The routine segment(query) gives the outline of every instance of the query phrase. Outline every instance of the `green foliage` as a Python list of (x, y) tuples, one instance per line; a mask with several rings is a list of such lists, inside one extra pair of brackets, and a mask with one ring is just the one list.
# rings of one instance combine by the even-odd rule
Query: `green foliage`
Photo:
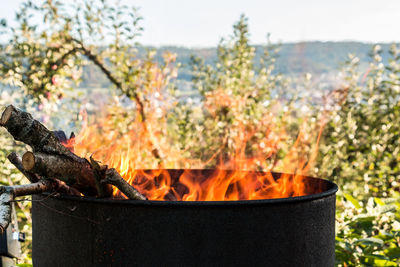
[[(287, 86), (287, 81), (279, 74), (272, 74), (276, 58), (277, 48), (272, 46), (268, 46), (259, 64), (255, 64), (255, 48), (249, 44), (249, 36), (247, 18), (242, 15), (239, 20), (233, 27), (234, 31), (229, 40), (221, 40), (217, 50), (217, 61), (213, 64), (206, 64), (200, 57), (193, 57), (191, 62), (194, 88), (201, 94), (201, 102), (193, 109), (193, 103), (181, 103), (173, 113), (172, 117), (175, 133), (184, 150), (188, 150), (191, 154), (190, 158), (198, 158), (205, 161), (211, 158), (227, 161), (235, 155), (241, 148), (244, 139), (252, 138), (251, 146), (245, 148), (245, 154), (249, 156), (255, 151), (260, 149), (259, 144), (265, 137), (265, 133), (272, 122), (267, 119), (272, 116), (268, 107), (274, 103), (271, 94)], [(245, 136), (247, 132), (254, 132), (249, 136)], [(217, 162), (213, 161), (209, 163), (215, 166)], [(262, 145), (261, 149), (270, 149)]]
[(359, 198), (371, 196), (388, 196), (391, 189), (399, 190), (399, 183), (400, 175), (398, 162), (400, 158), (399, 147), (400, 115), (399, 100), (399, 58), (397, 46), (393, 45), (391, 49), (392, 58), (386, 66), (382, 63), (380, 55), (381, 51), (379, 47), (375, 47), (371, 54), (372, 60), (368, 73), (363, 76), (357, 71), (358, 58), (351, 56), (345, 67), (348, 86), (342, 93), (344, 100), (334, 113), (326, 131), (325, 144), (321, 148), (323, 158), (321, 163), (323, 176), (332, 178), (342, 185), (344, 189), (354, 191)]
[(339, 193), (336, 218), (337, 222), (336, 229), (336, 261), (339, 266), (397, 266), (400, 262), (400, 201), (399, 194), (395, 194), (393, 198), (388, 198), (384, 199), (371, 197), (367, 200), (366, 204), (359, 202), (348, 193), (344, 193), (342, 197)]
[(359, 59), (353, 55), (349, 55), (349, 59), (344, 65), (343, 70), (347, 84), (345, 88), (334, 92), (339, 95), (339, 104), (332, 107), (331, 119), (324, 133), (324, 144), (320, 147), (319, 168), (319, 176), (324, 177), (329, 177), (337, 182), (343, 191), (342, 195), (338, 199), (336, 252), (337, 262), (339, 266), (397, 266), (400, 262), (400, 231), (399, 168), (399, 137), (400, 123), (399, 102), (400, 98), (399, 81), (399, 53), (396, 45), (392, 45), (390, 51), (391, 57), (386, 65), (382, 62), (380, 46), (375, 46), (370, 54), (371, 60), (367, 73), (363, 74), (358, 70)]
[[(121, 92), (133, 98), (136, 93), (135, 79), (143, 72), (138, 70), (142, 63), (135, 58), (135, 51), (131, 48), (136, 44), (135, 39), (140, 33), (142, 29), (139, 23), (141, 19), (136, 13), (136, 9), (115, 2), (86, 0), (74, 1), (64, 5), (61, 1), (54, 1), (46, 0), (39, 6), (30, 1), (25, 2), (17, 15), (17, 27), (8, 27), (6, 33), (12, 36), (0, 55), (0, 76), (2, 81), (11, 85), (23, 88), (28, 95), (32, 95), (40, 102), (42, 98), (53, 99), (62, 98), (66, 89), (72, 89), (72, 82), (79, 82), (83, 65), (91, 63), (98, 67), (110, 81)], [(43, 22), (40, 26), (35, 24), (35, 20), (43, 18)], [(105, 48), (104, 43), (108, 44)]]

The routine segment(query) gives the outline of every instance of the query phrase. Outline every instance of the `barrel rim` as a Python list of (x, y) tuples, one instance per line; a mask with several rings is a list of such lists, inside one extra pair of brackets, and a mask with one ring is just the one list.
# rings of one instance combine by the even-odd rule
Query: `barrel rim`
[[(326, 184), (328, 189), (323, 192), (309, 195), (284, 198), (263, 199), (257, 200), (237, 200), (215, 201), (178, 201), (156, 200), (139, 200), (117, 199), (106, 199), (84, 196), (83, 197), (68, 195), (54, 195), (50, 193), (43, 193), (44, 196), (58, 199), (62, 199), (81, 202), (89, 202), (102, 204), (121, 205), (121, 204), (139, 206), (181, 206), (185, 207), (192, 206), (237, 206), (260, 205), (283, 204), (310, 201), (327, 198), (332, 195), (335, 195), (338, 190), (338, 186), (333, 182), (328, 180), (310, 176), (305, 176), (303, 178), (321, 181)], [(272, 172), (272, 173), (281, 175), (285, 173)]]

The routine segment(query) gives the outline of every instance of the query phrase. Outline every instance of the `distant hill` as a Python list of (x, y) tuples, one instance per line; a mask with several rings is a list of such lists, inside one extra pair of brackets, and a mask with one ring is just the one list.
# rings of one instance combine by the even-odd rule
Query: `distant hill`
[[(282, 73), (295, 76), (307, 72), (317, 75), (337, 71), (342, 63), (348, 58), (348, 54), (353, 53), (357, 55), (360, 59), (361, 68), (366, 70), (369, 59), (368, 55), (372, 48), (373, 44), (357, 42), (319, 42), (311, 42), (289, 43), (281, 44), (279, 55), (276, 65), (276, 72)], [(177, 62), (181, 63), (182, 67), (179, 72), (178, 80), (187, 81), (191, 81), (191, 76), (189, 64), (191, 55), (199, 56), (203, 58), (207, 64), (213, 64), (216, 60), (216, 48), (190, 48), (171, 46), (165, 47), (138, 47), (139, 57), (143, 57), (148, 49), (154, 49), (157, 51), (156, 60), (162, 61), (162, 52), (169, 51), (177, 54)], [(110, 85), (100, 71), (93, 66), (87, 66), (84, 70), (82, 87), (107, 87)], [(380, 44), (384, 51), (382, 55), (384, 61), (387, 61), (389, 55), (388, 52), (390, 44)], [(263, 53), (264, 47), (259, 45), (256, 48), (256, 62), (258, 62), (260, 57)]]

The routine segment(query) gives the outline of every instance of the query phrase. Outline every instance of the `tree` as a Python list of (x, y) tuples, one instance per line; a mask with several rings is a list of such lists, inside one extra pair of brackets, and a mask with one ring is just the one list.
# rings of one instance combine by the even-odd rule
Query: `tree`
[[(136, 37), (141, 34), (142, 28), (139, 24), (142, 18), (137, 13), (136, 8), (121, 5), (119, 1), (107, 1), (83, 0), (65, 4), (61, 1), (45, 0), (42, 5), (36, 5), (31, 1), (24, 2), (21, 9), (16, 16), (17, 27), (6, 27), (6, 34), (10, 35), (10, 40), (3, 48), (0, 57), (0, 70), (1, 82), (23, 88), (26, 94), (33, 97), (39, 102), (45, 99), (54, 100), (61, 99), (65, 94), (65, 90), (73, 88), (73, 83), (79, 82), (83, 65), (92, 64), (96, 65), (118, 91), (134, 102), (136, 111), (129, 116), (135, 117), (131, 121), (140, 121), (144, 139), (148, 135), (148, 114), (152, 108), (149, 100), (155, 92), (165, 88), (171, 78), (176, 77), (176, 71), (174, 67), (175, 56), (170, 53), (165, 53), (163, 65), (154, 62), (154, 52), (149, 51), (146, 58), (140, 60), (136, 54)], [(163, 161), (156, 144), (152, 144), (151, 152), (156, 159)], [(43, 18), (43, 24), (35, 24), (38, 18)], [(147, 142), (154, 143), (149, 138)]]
[[(298, 135), (302, 119), (295, 116), (294, 102), (296, 97), (292, 95), (289, 79), (281, 74), (274, 72), (277, 55), (279, 47), (268, 42), (264, 49), (264, 53), (259, 63), (255, 61), (256, 49), (249, 43), (249, 32), (247, 19), (243, 14), (233, 27), (233, 35), (227, 40), (222, 39), (217, 50), (217, 60), (214, 67), (206, 64), (199, 58), (192, 58), (193, 83), (195, 88), (200, 92), (202, 99), (201, 104), (202, 115), (193, 120), (197, 124), (201, 123), (200, 134), (186, 138), (192, 132), (184, 129), (198, 129), (196, 125), (188, 120), (190, 109), (184, 107), (185, 120), (180, 121), (179, 125), (182, 138), (192, 140), (197, 138), (196, 144), (201, 144), (202, 148), (198, 150), (194, 149), (194, 155), (204, 161), (212, 159), (211, 163), (236, 164), (250, 158), (257, 158), (256, 163), (258, 169), (270, 170), (276, 167), (285, 170), (285, 165), (282, 160), (288, 153), (293, 146), (294, 140), (299, 136), (305, 137), (306, 135)], [(239, 166), (231, 165), (230, 168), (255, 168), (248, 166)], [(310, 140), (302, 139), (300, 143), (307, 143), (311, 140), (313, 135), (309, 135)], [(301, 150), (307, 147), (296, 147)], [(313, 129), (315, 125), (310, 123)], [(232, 162), (234, 158), (239, 159)], [(305, 149), (304, 154), (309, 150)]]
[(375, 46), (370, 55), (372, 59), (368, 71), (363, 76), (357, 69), (359, 60), (352, 54), (343, 69), (348, 84), (346, 89), (341, 92), (344, 97), (344, 101), (332, 115), (332, 119), (325, 131), (325, 143), (321, 148), (321, 173), (321, 177), (331, 177), (337, 181), (344, 184), (346, 190), (351, 190), (357, 195), (367, 197), (368, 195), (387, 196), (391, 189), (399, 190), (398, 182), (400, 175), (398, 163), (399, 155), (400, 112), (399, 103), (399, 62), (400, 58), (398, 48), (393, 44), (390, 50), (391, 58), (386, 66), (382, 63), (380, 46)]

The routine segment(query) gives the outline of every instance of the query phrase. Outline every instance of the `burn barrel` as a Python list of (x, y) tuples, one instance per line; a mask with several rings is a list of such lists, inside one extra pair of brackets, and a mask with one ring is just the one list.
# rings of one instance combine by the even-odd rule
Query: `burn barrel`
[(46, 195), (34, 196), (32, 206), (33, 234), (33, 266), (201, 266), (335, 266), (335, 194), (338, 188), (334, 183), (316, 178), (306, 177), (307, 184), (319, 189), (318, 193), (299, 197), (244, 201), (201, 201), (195, 202), (173, 201), (153, 201), (107, 200), (67, 196), (57, 197)]

